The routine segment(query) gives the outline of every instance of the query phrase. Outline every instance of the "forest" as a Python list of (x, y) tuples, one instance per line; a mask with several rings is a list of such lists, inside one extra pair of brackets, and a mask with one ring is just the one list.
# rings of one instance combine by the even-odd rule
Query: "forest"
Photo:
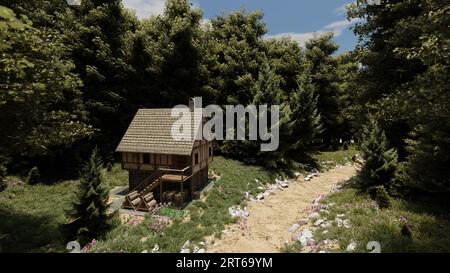
[(0, 191), (8, 187), (4, 177), (10, 174), (27, 174), (51, 181), (78, 177), (93, 149), (97, 149), (104, 165), (117, 163), (118, 158), (114, 151), (136, 112), (141, 108), (165, 108), (187, 103), (189, 98), (201, 96), (205, 105), (280, 105), (280, 145), (276, 152), (261, 152), (257, 141), (220, 141), (215, 144), (218, 154), (271, 170), (278, 170), (311, 163), (315, 152), (345, 149), (355, 143), (365, 162), (359, 173), (359, 187), (365, 191), (384, 192), (399, 199), (424, 196), (450, 198), (450, 27), (450, 3), (446, 0), (385, 0), (382, 5), (368, 5), (365, 0), (348, 7), (347, 19), (359, 19), (353, 30), (359, 40), (354, 51), (337, 54), (339, 47), (332, 34), (318, 34), (303, 46), (290, 39), (267, 39), (263, 12), (242, 9), (204, 21), (201, 9), (196, 8), (187, 0), (167, 0), (163, 14), (139, 20), (135, 13), (125, 8), (121, 0), (83, 0), (81, 5), (74, 6), (60, 0), (0, 0)]

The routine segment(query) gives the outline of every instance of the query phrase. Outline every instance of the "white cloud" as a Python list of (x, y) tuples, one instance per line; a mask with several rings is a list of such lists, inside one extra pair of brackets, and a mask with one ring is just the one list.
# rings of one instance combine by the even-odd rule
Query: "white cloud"
[(147, 18), (153, 15), (159, 15), (163, 13), (164, 12), (165, 4), (165, 0), (124, 0), (123, 2), (125, 6), (126, 7), (132, 10), (136, 11), (136, 15), (141, 19), (143, 18)]
[(334, 10), (334, 13), (338, 15), (345, 15), (347, 12), (346, 8), (352, 4), (356, 2), (348, 2), (350, 3), (343, 4), (343, 5), (339, 7)]
[(288, 33), (283, 33), (272, 35), (268, 35), (264, 38), (269, 39), (277, 39), (288, 38), (298, 42), (300, 46), (304, 46), (307, 41), (316, 36), (331, 32), (333, 33), (336, 38), (342, 35), (343, 31), (360, 20), (361, 19), (353, 19), (350, 21), (346, 20), (336, 21), (329, 24), (325, 26), (321, 29), (315, 32), (297, 33), (292, 32)]

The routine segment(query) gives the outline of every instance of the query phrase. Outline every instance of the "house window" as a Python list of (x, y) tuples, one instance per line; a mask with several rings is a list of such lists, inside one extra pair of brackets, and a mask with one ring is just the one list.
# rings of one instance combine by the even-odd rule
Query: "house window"
[(212, 157), (212, 147), (209, 147), (209, 157)]
[(150, 164), (150, 154), (143, 154), (143, 164)]
[(199, 156), (198, 153), (195, 153), (195, 162), (194, 160), (196, 166), (197, 163), (198, 165), (199, 160)]

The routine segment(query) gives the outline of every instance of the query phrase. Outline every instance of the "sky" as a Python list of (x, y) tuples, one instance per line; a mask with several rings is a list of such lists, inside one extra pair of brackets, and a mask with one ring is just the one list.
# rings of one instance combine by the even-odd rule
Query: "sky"
[[(204, 14), (204, 19), (211, 19), (222, 13), (238, 10), (243, 7), (248, 11), (262, 10), (264, 14), (264, 21), (268, 30), (266, 38), (290, 37), (302, 45), (316, 33), (334, 32), (336, 41), (340, 47), (338, 54), (355, 48), (357, 38), (349, 28), (356, 22), (354, 21), (350, 22), (346, 19), (345, 6), (351, 2), (351, 0), (191, 0), (192, 5), (203, 10)], [(123, 0), (125, 6), (136, 11), (138, 18), (146, 18), (152, 15), (157, 15), (163, 13), (165, 0)]]

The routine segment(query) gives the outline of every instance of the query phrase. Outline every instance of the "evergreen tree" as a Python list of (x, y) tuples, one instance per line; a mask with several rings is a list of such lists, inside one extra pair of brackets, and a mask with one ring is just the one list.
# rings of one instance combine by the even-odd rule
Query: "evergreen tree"
[(90, 158), (83, 168), (81, 173), (80, 184), (76, 199), (72, 204), (72, 209), (67, 212), (67, 215), (70, 221), (64, 228), (69, 240), (75, 239), (82, 244), (86, 243), (92, 239), (103, 234), (108, 228), (107, 215), (108, 190), (104, 184), (101, 172), (102, 162), (97, 150), (95, 148)]
[(390, 148), (384, 131), (379, 126), (377, 122), (373, 121), (364, 127), (364, 129), (360, 148), (364, 162), (359, 174), (362, 179), (363, 186), (369, 187), (376, 185), (387, 185), (391, 180), (395, 171), (398, 158), (397, 152), (394, 148)]

